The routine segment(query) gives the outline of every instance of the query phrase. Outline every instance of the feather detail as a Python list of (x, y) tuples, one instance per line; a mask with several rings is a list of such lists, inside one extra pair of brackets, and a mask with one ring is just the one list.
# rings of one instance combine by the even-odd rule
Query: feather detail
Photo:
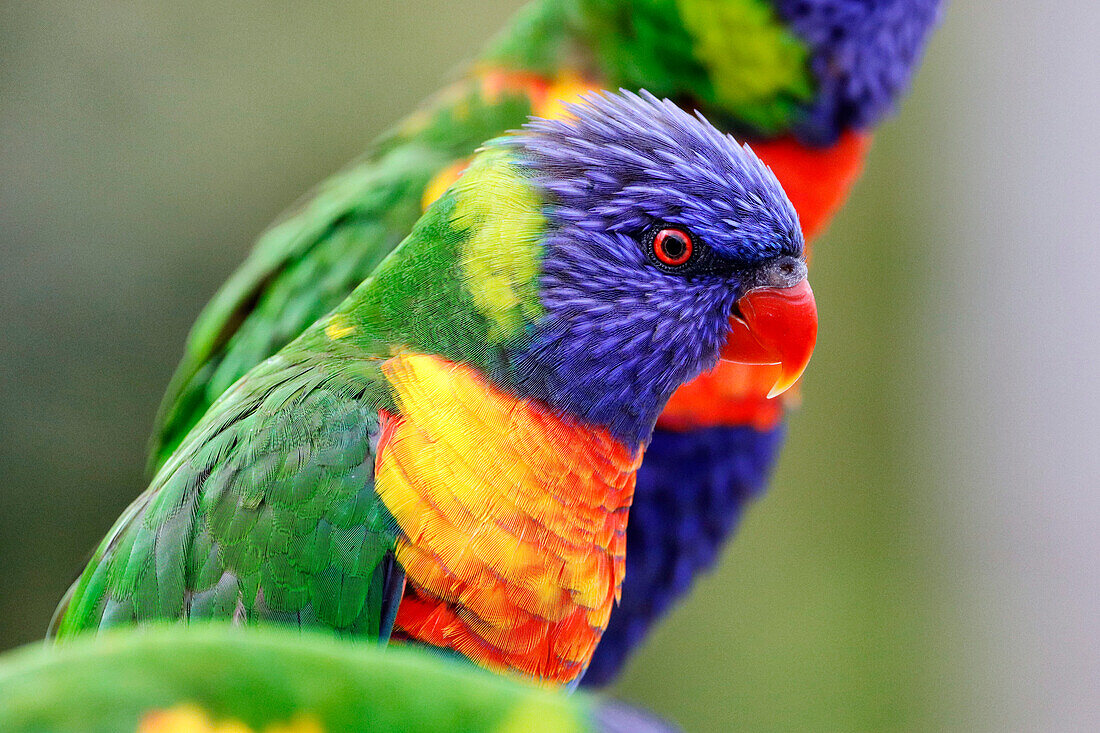
[(490, 669), (517, 671), (549, 683), (566, 683), (579, 675), (592, 655), (622, 584), (625, 559), (625, 530), (641, 449), (630, 450), (602, 431), (555, 414), (539, 403), (497, 389), (472, 369), (431, 356), (405, 355), (389, 360), (382, 370), (394, 388), (401, 417), (385, 416), (377, 469), (377, 491), (402, 532), (395, 553), (410, 583), (396, 619), (395, 636), (453, 649)]

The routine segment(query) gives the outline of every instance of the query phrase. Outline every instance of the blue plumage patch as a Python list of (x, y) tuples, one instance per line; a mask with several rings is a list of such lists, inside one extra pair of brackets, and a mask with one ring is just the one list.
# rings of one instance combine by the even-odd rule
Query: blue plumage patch
[(818, 145), (830, 144), (848, 127), (863, 129), (872, 126), (892, 110), (900, 94), (907, 86), (918, 64), (927, 41), (940, 16), (942, 0), (773, 0), (778, 14), (811, 49), (811, 68), (818, 84), (815, 100), (795, 127), (796, 134), (807, 142)]
[(520, 136), (536, 179), (553, 197), (552, 212), (556, 217), (587, 231), (636, 231), (660, 220), (673, 220), (688, 226), (721, 255), (750, 265), (770, 256), (802, 254), (803, 240), (797, 216), (773, 173), (745, 146), (713, 127), (701, 114), (691, 115), (668, 100), (659, 100), (644, 90), (638, 95), (623, 91), (619, 94), (590, 94), (580, 104), (568, 105), (576, 117), (549, 120), (533, 119)]

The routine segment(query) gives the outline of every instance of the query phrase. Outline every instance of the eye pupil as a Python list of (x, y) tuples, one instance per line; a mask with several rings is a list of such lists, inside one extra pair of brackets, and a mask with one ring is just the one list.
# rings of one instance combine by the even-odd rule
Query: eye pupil
[(689, 261), (692, 255), (693, 245), (690, 235), (682, 229), (674, 228), (664, 228), (657, 232), (653, 241), (653, 251), (656, 258), (663, 264), (674, 267), (682, 265)]

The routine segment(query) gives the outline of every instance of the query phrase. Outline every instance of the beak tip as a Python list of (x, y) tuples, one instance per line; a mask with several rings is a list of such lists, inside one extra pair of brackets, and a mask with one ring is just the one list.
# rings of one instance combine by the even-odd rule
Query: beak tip
[(774, 384), (767, 394), (767, 399), (773, 399), (783, 394), (796, 384), (805, 370), (816, 344), (817, 332), (817, 319), (816, 304), (809, 283), (804, 279), (795, 285), (783, 288), (764, 287), (749, 291), (741, 300), (746, 320), (741, 318), (731, 319), (731, 333), (727, 340), (725, 356), (728, 360), (752, 364), (773, 364), (779, 366), (779, 373)]
[(767, 395), (767, 399), (773, 399), (780, 396), (792, 388), (799, 380), (803, 370), (799, 370), (796, 374), (782, 374), (769, 391)]

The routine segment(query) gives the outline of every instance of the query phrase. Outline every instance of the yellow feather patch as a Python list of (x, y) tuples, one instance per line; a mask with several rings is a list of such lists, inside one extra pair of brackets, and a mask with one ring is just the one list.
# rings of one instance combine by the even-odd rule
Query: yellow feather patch
[(498, 342), (508, 339), (541, 312), (537, 280), (540, 262), (539, 238), (545, 227), (541, 201), (531, 185), (515, 167), (506, 151), (489, 149), (478, 154), (455, 184), (455, 206), (451, 222), (458, 228), (468, 230), (469, 235), (462, 245), (460, 266), (476, 306), (489, 320), (489, 341)]
[(463, 158), (440, 170), (429, 182), (424, 189), (421, 200), (421, 209), (425, 210), (441, 196), (461, 175), (469, 163), (469, 158)]
[(580, 102), (583, 94), (599, 89), (576, 74), (566, 74), (552, 81), (547, 88), (543, 100), (534, 107), (534, 115), (548, 119), (558, 119), (572, 116), (565, 104)]
[(330, 318), (328, 323), (325, 328), (325, 332), (329, 339), (336, 340), (346, 337), (356, 331), (356, 326), (349, 321), (345, 315), (341, 314), (335, 314)]
[(554, 731), (558, 733), (582, 733), (585, 729), (577, 719), (575, 714), (559, 700), (554, 700), (552, 705), (542, 701), (525, 701), (514, 706), (497, 726), (494, 733), (529, 733), (533, 731)]
[[(414, 638), (451, 647), (492, 669), (511, 669), (551, 681), (566, 682), (582, 670), (599, 640), (621, 586), (625, 561), (625, 524), (642, 450), (629, 450), (602, 432), (551, 413), (544, 405), (497, 389), (472, 368), (424, 355), (403, 355), (387, 361), (382, 370), (394, 389), (400, 415), (379, 454), (375, 488), (402, 531), (396, 554), (414, 591), (425, 599), (412, 622), (404, 617), (408, 600), (402, 603), (397, 623)], [(435, 601), (447, 606), (434, 614), (426, 607)]]
[[(167, 709), (153, 710), (145, 714), (139, 722), (136, 733), (256, 733), (252, 728), (237, 720), (231, 719), (216, 721), (199, 705), (191, 703), (184, 703)], [(289, 722), (281, 724), (271, 724), (262, 729), (262, 733), (325, 733), (324, 727), (312, 716), (300, 712)]]

